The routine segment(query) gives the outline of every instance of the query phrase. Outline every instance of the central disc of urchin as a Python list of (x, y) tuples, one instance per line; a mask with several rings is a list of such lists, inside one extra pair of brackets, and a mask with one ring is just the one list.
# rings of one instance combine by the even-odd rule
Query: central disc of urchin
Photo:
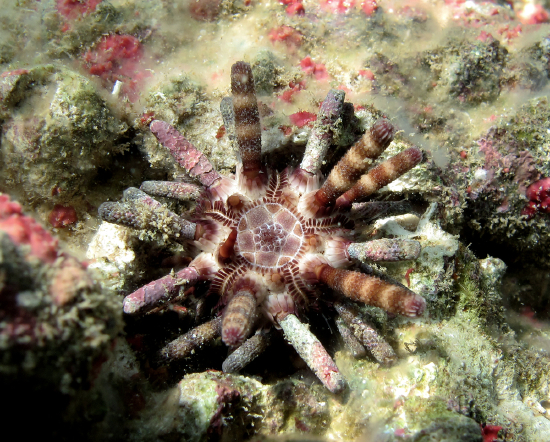
[(283, 266), (297, 256), (304, 242), (304, 231), (298, 218), (289, 210), (279, 203), (267, 203), (251, 208), (242, 216), (237, 227), (237, 235), (236, 248), (243, 258), (251, 264), (258, 267), (277, 269)]

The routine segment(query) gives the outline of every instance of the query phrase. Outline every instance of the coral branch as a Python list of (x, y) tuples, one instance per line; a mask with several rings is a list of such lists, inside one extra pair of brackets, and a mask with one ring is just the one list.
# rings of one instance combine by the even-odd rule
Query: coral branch
[(340, 393), (345, 387), (345, 381), (334, 362), (320, 342), (311, 332), (308, 327), (301, 323), (294, 314), (287, 314), (284, 318), (277, 321), (283, 330), (285, 337), (323, 384), (328, 389), (333, 393)]

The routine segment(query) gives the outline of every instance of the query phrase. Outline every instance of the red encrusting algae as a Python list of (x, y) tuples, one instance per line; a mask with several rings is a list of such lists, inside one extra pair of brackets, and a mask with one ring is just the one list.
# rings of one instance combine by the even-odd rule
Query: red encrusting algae
[(77, 216), (76, 211), (72, 206), (65, 206), (58, 204), (56, 204), (50, 213), (48, 219), (51, 225), (55, 228), (63, 228), (73, 224), (78, 220)]
[(534, 217), (537, 212), (550, 213), (550, 176), (539, 180), (531, 184), (526, 191), (526, 195), (529, 201), (520, 214), (527, 216), (529, 220)]
[(47, 263), (53, 263), (58, 256), (57, 247), (58, 242), (35, 220), (27, 216), (23, 215), (21, 206), (17, 203), (11, 201), (7, 195), (0, 194), (0, 230), (6, 232), (12, 241), (18, 245), (26, 245), (30, 246), (30, 250), (29, 254), (38, 258)]
[(103, 37), (94, 47), (86, 52), (82, 58), (90, 74), (102, 78), (106, 87), (113, 87), (117, 81), (122, 83), (121, 92), (133, 102), (138, 98), (138, 90), (144, 79), (150, 75), (141, 65), (144, 53), (144, 49), (142, 44), (136, 37), (126, 34), (112, 34)]
[(101, 0), (57, 0), (56, 4), (57, 10), (63, 17), (69, 20), (75, 20), (92, 12), (96, 9), (97, 5), (103, 1)]

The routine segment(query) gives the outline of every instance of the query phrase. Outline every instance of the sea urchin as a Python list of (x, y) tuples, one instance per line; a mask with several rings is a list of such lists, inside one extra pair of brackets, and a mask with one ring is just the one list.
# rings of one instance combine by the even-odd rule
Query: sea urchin
[[(227, 124), (233, 124), (241, 160), (234, 177), (224, 177), (214, 170), (207, 158), (169, 124), (158, 120), (151, 121), (150, 130), (172, 155), (202, 186), (187, 183), (151, 181), (143, 183), (141, 190), (133, 188), (125, 190), (123, 201), (103, 203), (98, 211), (103, 220), (142, 229), (155, 228), (179, 242), (194, 244), (200, 252), (186, 268), (145, 285), (124, 298), (124, 312), (131, 315), (144, 314), (182, 300), (188, 288), (202, 280), (210, 280), (209, 293), (219, 295), (219, 314), (161, 348), (159, 357), (170, 360), (187, 356), (197, 347), (220, 336), (232, 352), (223, 364), (224, 371), (238, 371), (268, 346), (270, 329), (282, 329), (285, 336), (325, 386), (333, 392), (340, 392), (346, 385), (335, 364), (320, 342), (298, 318), (305, 315), (312, 303), (321, 304), (325, 301), (337, 311), (340, 331), (353, 330), (346, 342), (356, 336), (363, 345), (371, 346), (377, 335), (368, 325), (358, 320), (357, 310), (349, 300), (379, 307), (391, 313), (414, 317), (421, 315), (425, 308), (425, 300), (404, 286), (369, 274), (347, 269), (356, 261), (393, 261), (415, 259), (421, 250), (418, 241), (402, 239), (385, 239), (363, 242), (353, 242), (355, 223), (361, 223), (361, 216), (375, 207), (376, 203), (357, 203), (405, 173), (421, 161), (423, 153), (414, 146), (374, 167), (369, 166), (392, 142), (395, 128), (387, 119), (380, 119), (347, 152), (330, 173), (323, 185), (319, 187), (320, 167), (332, 139), (334, 127), (342, 111), (344, 95), (343, 91), (331, 90), (322, 105), (300, 167), (278, 173), (261, 163), (261, 128), (252, 72), (248, 63), (236, 62), (231, 71), (232, 98), (222, 101), (222, 112)], [(197, 200), (197, 206), (193, 220), (189, 221), (170, 211), (149, 195)], [(396, 358), (391, 348), (382, 341), (378, 358), (387, 362)]]

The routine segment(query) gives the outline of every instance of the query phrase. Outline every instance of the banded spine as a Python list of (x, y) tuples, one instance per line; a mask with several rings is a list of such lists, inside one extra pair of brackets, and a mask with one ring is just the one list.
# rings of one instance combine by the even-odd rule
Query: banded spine
[(250, 333), (256, 319), (256, 299), (253, 291), (249, 288), (242, 288), (230, 299), (225, 309), (222, 322), (222, 341), (227, 345), (231, 347), (236, 347), (243, 343)]
[(321, 264), (316, 266), (314, 270), (317, 280), (327, 285), (331, 288), (352, 300), (382, 308), (388, 312), (402, 315), (410, 317), (418, 317), (424, 312), (426, 303), (423, 297), (402, 286), (389, 283), (376, 277), (358, 272), (340, 269), (337, 269), (327, 264)]
[(231, 86), (233, 97), (233, 105), (235, 124), (235, 132), (242, 162), (242, 172), (245, 177), (251, 180), (255, 179), (260, 173), (261, 169), (261, 130), (259, 114), (252, 71), (250, 65), (241, 61), (234, 64), (231, 69)]
[(387, 148), (393, 139), (394, 133), (394, 127), (387, 119), (379, 119), (365, 134), (358, 142), (353, 145), (350, 149), (331, 171), (327, 179), (321, 188), (316, 192), (315, 197), (316, 202), (319, 207), (327, 207), (333, 205), (338, 197), (351, 188), (364, 172), (368, 169), (370, 162), (365, 160), (374, 160)]
[(336, 207), (348, 207), (355, 201), (366, 198), (372, 194), (393, 181), (417, 165), (422, 159), (422, 152), (417, 147), (412, 147), (383, 162), (369, 171), (368, 173), (362, 176), (360, 180), (336, 200)]

